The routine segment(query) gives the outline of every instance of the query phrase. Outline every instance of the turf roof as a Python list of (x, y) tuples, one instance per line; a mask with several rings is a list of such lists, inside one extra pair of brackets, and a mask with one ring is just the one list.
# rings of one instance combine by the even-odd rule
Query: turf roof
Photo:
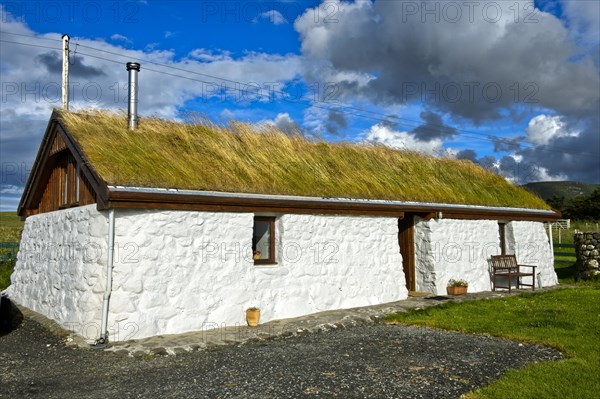
[(397, 150), (381, 145), (368, 144), (330, 143), (323, 141), (310, 141), (298, 135), (286, 135), (273, 126), (258, 126), (237, 122), (222, 126), (198, 118), (182, 123), (153, 118), (142, 118), (135, 132), (128, 131), (126, 118), (122, 115), (108, 112), (87, 111), (78, 113), (62, 112), (61, 118), (68, 130), (78, 142), (95, 171), (110, 185), (231, 192), (341, 198), (372, 199), (544, 209), (551, 209), (542, 199), (492, 173), (468, 161), (434, 157), (414, 152)]

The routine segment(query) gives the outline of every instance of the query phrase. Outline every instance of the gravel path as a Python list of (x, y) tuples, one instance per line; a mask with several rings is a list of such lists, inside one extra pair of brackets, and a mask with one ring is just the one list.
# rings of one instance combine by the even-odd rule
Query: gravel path
[(487, 385), (500, 376), (509, 368), (519, 368), (530, 362), (560, 359), (562, 355), (556, 350), (498, 339), (403, 326), (379, 325), (358, 327), (279, 339), (234, 347), (230, 346), (208, 351), (185, 353), (174, 356), (129, 356), (116, 353), (69, 348), (57, 337), (32, 320), (26, 319), (17, 330), (0, 338), (0, 398), (42, 398), (256, 398), (338, 397), (345, 398), (454, 398), (477, 387)]

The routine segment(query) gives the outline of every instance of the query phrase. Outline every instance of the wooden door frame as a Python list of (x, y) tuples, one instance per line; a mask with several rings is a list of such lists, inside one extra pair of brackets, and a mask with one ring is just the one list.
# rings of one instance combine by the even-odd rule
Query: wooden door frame
[(410, 213), (405, 213), (404, 217), (398, 220), (398, 237), (399, 249), (402, 256), (402, 265), (406, 281), (406, 288), (410, 291), (416, 291), (416, 285), (415, 255), (414, 224), (414, 214)]

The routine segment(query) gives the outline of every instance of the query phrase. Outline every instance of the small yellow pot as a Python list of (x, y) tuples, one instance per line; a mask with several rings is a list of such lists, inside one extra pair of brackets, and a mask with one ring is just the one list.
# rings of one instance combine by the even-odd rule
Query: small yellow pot
[(250, 308), (246, 310), (246, 319), (248, 326), (253, 327), (254, 327), (258, 326), (260, 317), (260, 309), (256, 308)]

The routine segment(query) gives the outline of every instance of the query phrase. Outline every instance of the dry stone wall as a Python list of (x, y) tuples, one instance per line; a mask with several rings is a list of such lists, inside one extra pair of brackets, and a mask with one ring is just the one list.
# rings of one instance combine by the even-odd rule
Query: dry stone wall
[(574, 239), (577, 260), (576, 265), (576, 277), (582, 279), (590, 279), (600, 275), (600, 232), (575, 232)]

